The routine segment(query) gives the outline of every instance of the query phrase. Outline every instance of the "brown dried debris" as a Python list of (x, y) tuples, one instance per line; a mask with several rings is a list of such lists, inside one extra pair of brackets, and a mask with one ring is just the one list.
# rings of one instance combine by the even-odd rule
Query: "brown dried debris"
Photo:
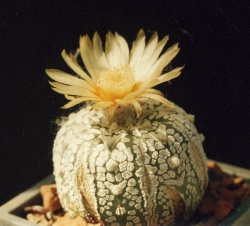
[(73, 226), (101, 226), (101, 224), (95, 224), (87, 223), (87, 221), (81, 217), (76, 217), (74, 218), (70, 217), (68, 213), (64, 214), (64, 216), (59, 217), (55, 223), (54, 222), (53, 226), (70, 226), (68, 225)]
[(219, 222), (226, 218), (232, 211), (234, 209), (240, 204), (247, 200), (250, 196), (250, 185), (246, 183), (242, 177), (236, 177), (230, 176), (221, 169), (218, 164), (214, 161), (209, 161), (208, 166), (209, 172), (215, 174), (219, 179), (210, 180), (207, 191), (198, 209), (198, 213), (202, 215), (212, 215), (207, 222), (206, 225), (214, 225), (214, 219), (213, 220), (213, 224), (208, 224), (208, 221), (211, 220), (210, 218), (215, 218), (216, 221)]
[(52, 220), (48, 220), (45, 215), (46, 214), (32, 213), (28, 213), (26, 217), (27, 217), (28, 221), (29, 221), (36, 224), (44, 226), (50, 226), (54, 223), (53, 222)]
[(57, 192), (56, 184), (53, 184), (49, 185), (44, 185), (40, 187), (40, 193), (42, 197), (43, 202), (43, 206), (51, 212), (53, 213), (61, 208), (61, 205), (58, 197)]
[(24, 211), (27, 212), (34, 214), (46, 214), (46, 213), (48, 210), (43, 206), (37, 205), (33, 205), (35, 206), (28, 206), (24, 208)]
[(215, 204), (214, 213), (215, 218), (219, 221), (221, 221), (234, 209), (234, 205), (233, 205), (231, 200), (229, 198), (229, 201), (220, 199), (218, 199)]
[(53, 213), (57, 211), (62, 208), (57, 194), (56, 184), (52, 184), (50, 185), (45, 185), (40, 187), (40, 194), (42, 198), (43, 204), (43, 206), (36, 205), (32, 206), (28, 206), (24, 208), (24, 211), (28, 213), (27, 215), (27, 219), (31, 222), (35, 223), (42, 226), (52, 226), (59, 216), (60, 215), (56, 215)]

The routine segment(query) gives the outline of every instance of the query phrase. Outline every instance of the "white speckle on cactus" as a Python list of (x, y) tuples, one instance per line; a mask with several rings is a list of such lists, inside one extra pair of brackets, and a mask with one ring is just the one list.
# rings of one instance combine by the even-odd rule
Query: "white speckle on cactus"
[[(120, 152), (117, 156), (117, 161), (122, 163), (118, 165), (120, 166), (118, 167), (122, 167), (122, 169), (127, 166), (124, 166), (124, 164), (127, 165), (127, 162), (124, 162), (127, 160), (127, 156), (122, 152)], [(121, 166), (123, 163), (123, 167)], [(125, 149), (124, 147), (123, 151)]]
[(180, 159), (176, 156), (173, 156), (168, 159), (168, 164), (173, 168), (174, 168), (178, 167), (181, 163)]
[(168, 169), (168, 167), (167, 163), (164, 162), (159, 164), (159, 169), (157, 173), (160, 175), (164, 174)]
[(113, 182), (115, 182), (115, 178), (114, 175), (110, 174), (112, 173), (107, 173), (107, 177), (106, 175), (107, 181), (108, 181), (112, 183)]
[(126, 180), (132, 177), (133, 176), (132, 172), (127, 171), (123, 171), (125, 172), (122, 172), (122, 178)]
[(175, 172), (173, 170), (170, 170), (169, 169), (168, 174), (170, 177), (171, 178), (175, 178), (176, 176)]
[(175, 130), (173, 129), (168, 129), (166, 130), (167, 134), (173, 135), (175, 132)]
[(135, 166), (133, 162), (128, 162), (127, 165), (127, 170), (129, 171), (133, 171), (135, 167)]
[(97, 180), (101, 181), (105, 181), (106, 179), (105, 173), (103, 173), (97, 172), (97, 177), (96, 175), (97, 179)]
[(121, 216), (125, 214), (126, 212), (125, 208), (120, 206), (119, 204), (118, 207), (117, 207), (115, 212), (117, 216), (118, 215)]
[(129, 185), (128, 190), (130, 186), (131, 187), (132, 187), (136, 185), (136, 182), (134, 178), (132, 178), (128, 180), (128, 187)]
[[(101, 188), (105, 188), (105, 186), (103, 182), (102, 181), (98, 181), (97, 184), (98, 187)], [(107, 173), (107, 179), (108, 177), (109, 173), (108, 175)]]
[(99, 196), (103, 198), (105, 197), (106, 199), (106, 197), (109, 193), (109, 190), (100, 188), (97, 194)]
[(105, 164), (105, 160), (99, 156), (96, 158), (96, 165), (99, 166), (103, 166)]
[(122, 177), (121, 173), (117, 173), (115, 176), (116, 183), (117, 182), (121, 182), (123, 178)]
[(151, 159), (151, 164), (154, 165), (157, 163), (155, 159)]
[(141, 132), (137, 129), (134, 129), (132, 132), (134, 136), (140, 137), (141, 136)]
[(139, 217), (135, 217), (132, 221), (134, 223), (139, 223), (140, 221)]
[(135, 209), (139, 210), (143, 210), (141, 208), (141, 205), (139, 204), (135, 204)]
[(135, 175), (139, 178), (143, 177), (143, 176), (145, 173), (145, 169), (142, 167), (140, 167), (135, 173)]
[(164, 145), (160, 142), (155, 142), (155, 148), (158, 150), (160, 150), (164, 148)]
[(112, 216), (112, 212), (110, 211), (106, 211), (107, 216)]
[[(135, 210), (130, 210), (132, 211), (128, 211), (128, 214), (133, 216), (134, 214), (135, 216), (136, 212)], [(134, 203), (134, 202), (133, 201), (133, 203)]]
[(107, 171), (111, 171), (111, 172), (116, 170), (118, 166), (118, 163), (112, 159), (109, 159), (106, 164), (106, 167)]
[[(116, 221), (116, 217), (115, 216), (111, 216), (107, 218), (106, 221), (111, 223), (112, 222)], [(112, 223), (112, 225), (113, 225), (113, 224)]]
[(127, 182), (128, 181), (124, 180), (118, 184), (115, 184), (115, 185), (108, 181), (105, 181), (104, 183), (107, 189), (108, 189), (115, 195), (120, 195), (123, 191), (127, 184)]
[(146, 168), (149, 175), (151, 174), (155, 174), (157, 171), (157, 167), (153, 166), (152, 167), (149, 163), (149, 165), (145, 165)]

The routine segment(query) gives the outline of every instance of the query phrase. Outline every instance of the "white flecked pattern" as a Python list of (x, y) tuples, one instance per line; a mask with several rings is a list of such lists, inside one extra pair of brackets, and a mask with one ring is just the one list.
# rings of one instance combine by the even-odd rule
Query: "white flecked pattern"
[(193, 123), (193, 116), (187, 114), (179, 107), (172, 109), (155, 101), (151, 101), (143, 104), (141, 116), (137, 119), (132, 108), (118, 108), (110, 122), (107, 125), (105, 111), (94, 110), (89, 106), (76, 113), (71, 114), (59, 131), (55, 139), (53, 153), (54, 173), (62, 206), (72, 216), (79, 215), (96, 221), (100, 219), (107, 225), (164, 225), (173, 224), (180, 220), (188, 220), (201, 200), (207, 186), (208, 179), (207, 175), (206, 160), (202, 145), (203, 136), (198, 134)]

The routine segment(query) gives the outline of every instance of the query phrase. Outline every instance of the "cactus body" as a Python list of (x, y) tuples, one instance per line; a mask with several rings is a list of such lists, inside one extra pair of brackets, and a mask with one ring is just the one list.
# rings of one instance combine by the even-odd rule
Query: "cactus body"
[(138, 119), (133, 108), (127, 107), (117, 108), (111, 120), (107, 123), (105, 110), (93, 110), (90, 106), (82, 109), (76, 113), (72, 113), (60, 129), (55, 139), (53, 153), (54, 173), (62, 206), (72, 216), (79, 215), (95, 222), (101, 222), (105, 225), (136, 225), (172, 225), (188, 220), (197, 207), (203, 196), (206, 189), (208, 179), (207, 175), (206, 160), (202, 145), (202, 136), (198, 134), (193, 122), (193, 116), (189, 115), (178, 107), (174, 109), (153, 100), (142, 104), (142, 113)]

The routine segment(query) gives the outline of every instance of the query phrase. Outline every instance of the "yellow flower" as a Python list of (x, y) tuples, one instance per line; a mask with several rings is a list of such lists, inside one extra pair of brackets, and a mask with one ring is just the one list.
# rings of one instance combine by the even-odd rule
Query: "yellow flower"
[(64, 94), (67, 99), (71, 101), (62, 107), (68, 108), (85, 101), (91, 101), (95, 109), (108, 108), (108, 113), (111, 118), (116, 107), (132, 105), (135, 109), (138, 116), (140, 115), (141, 111), (140, 101), (144, 101), (149, 98), (154, 99), (167, 105), (174, 106), (174, 104), (163, 97), (162, 92), (151, 88), (157, 85), (170, 80), (178, 76), (181, 72), (182, 66), (163, 74), (163, 70), (177, 54), (179, 51), (178, 43), (170, 47), (162, 55), (161, 53), (169, 37), (165, 37), (159, 42), (156, 31), (146, 45), (144, 30), (140, 30), (134, 42), (133, 42), (131, 52), (125, 39), (117, 33), (114, 34), (110, 32), (106, 34), (105, 52), (103, 49), (101, 40), (97, 32), (93, 36), (92, 42), (88, 35), (80, 37), (80, 54), (87, 71), (84, 71), (78, 63), (76, 57), (72, 54), (67, 54), (65, 50), (62, 51), (62, 56), (67, 64), (78, 76), (74, 76), (59, 70), (53, 69), (47, 69), (46, 72), (50, 78), (57, 82), (50, 82), (54, 90), (59, 93)]

